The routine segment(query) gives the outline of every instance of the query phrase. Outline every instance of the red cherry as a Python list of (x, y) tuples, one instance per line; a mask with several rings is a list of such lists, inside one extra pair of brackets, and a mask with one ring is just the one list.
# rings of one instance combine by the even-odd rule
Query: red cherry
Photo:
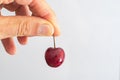
[(47, 64), (52, 67), (57, 67), (61, 65), (63, 63), (65, 56), (64, 50), (61, 48), (53, 48), (51, 47), (47, 49), (45, 53), (45, 59)]

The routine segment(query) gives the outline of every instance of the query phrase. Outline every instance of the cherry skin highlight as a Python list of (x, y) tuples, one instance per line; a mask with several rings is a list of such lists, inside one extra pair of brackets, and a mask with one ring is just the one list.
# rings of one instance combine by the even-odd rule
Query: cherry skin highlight
[(50, 67), (54, 67), (54, 68), (58, 67), (63, 63), (65, 56), (64, 50), (61, 48), (53, 48), (51, 47), (47, 49), (45, 53), (45, 58), (46, 62)]

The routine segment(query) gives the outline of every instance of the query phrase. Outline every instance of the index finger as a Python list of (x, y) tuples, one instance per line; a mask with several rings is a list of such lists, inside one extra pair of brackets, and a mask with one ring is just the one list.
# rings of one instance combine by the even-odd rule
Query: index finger
[(55, 14), (54, 13), (50, 7), (45, 0), (33, 0), (29, 5), (30, 10), (31, 10), (33, 15), (44, 18), (45, 19), (46, 19), (53, 25), (54, 29), (54, 35), (56, 36), (60, 35), (60, 33), (59, 28), (57, 23)]

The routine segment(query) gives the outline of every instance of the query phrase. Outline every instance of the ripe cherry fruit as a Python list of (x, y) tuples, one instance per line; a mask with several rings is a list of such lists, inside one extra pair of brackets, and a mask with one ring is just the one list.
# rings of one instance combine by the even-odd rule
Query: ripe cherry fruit
[(46, 62), (50, 67), (54, 67), (54, 68), (58, 67), (63, 63), (65, 56), (64, 50), (61, 48), (56, 48), (55, 45), (55, 37), (53, 35), (54, 47), (54, 48), (51, 47), (46, 50), (45, 54), (45, 58)]

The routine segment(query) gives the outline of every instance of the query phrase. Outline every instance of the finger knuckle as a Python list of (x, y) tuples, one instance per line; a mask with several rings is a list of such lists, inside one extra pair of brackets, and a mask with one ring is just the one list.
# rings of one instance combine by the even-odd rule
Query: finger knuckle
[(18, 30), (17, 35), (21, 36), (28, 35), (30, 31), (30, 25), (28, 21), (26, 20), (24, 20), (20, 22), (18, 28), (17, 32)]

